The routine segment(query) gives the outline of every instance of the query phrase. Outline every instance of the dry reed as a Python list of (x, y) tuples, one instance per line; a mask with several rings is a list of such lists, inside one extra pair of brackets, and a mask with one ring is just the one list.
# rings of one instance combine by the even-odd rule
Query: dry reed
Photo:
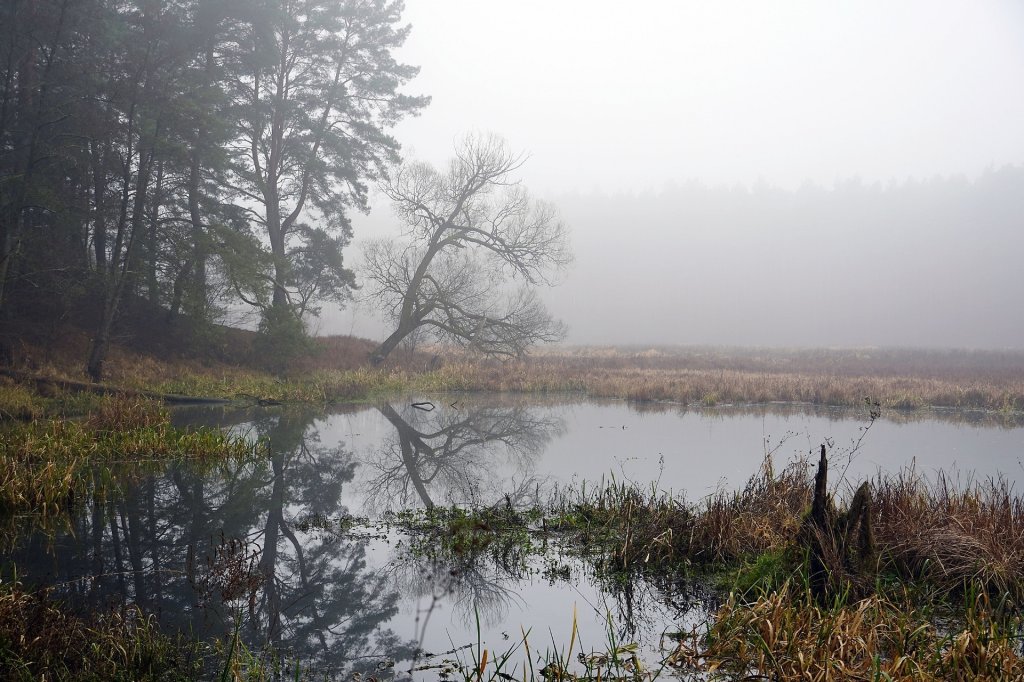
[[(617, 482), (562, 490), (553, 502), (554, 516), (552, 527), (564, 527), (581, 534), (582, 541), (608, 546), (616, 564), (624, 567), (654, 565), (664, 568), (689, 563), (716, 565), (746, 561), (767, 553), (792, 553), (791, 561), (800, 561), (797, 533), (812, 501), (813, 487), (807, 460), (796, 460), (777, 473), (767, 458), (760, 471), (738, 492), (719, 491), (696, 503), (655, 490)], [(1010, 599), (1016, 606), (1024, 606), (1024, 500), (1003, 480), (958, 484), (942, 473), (930, 480), (911, 469), (892, 475), (881, 475), (871, 484), (871, 519), (878, 565), (861, 568), (871, 575), (842, 577), (839, 573), (850, 570), (838, 555), (833, 562), (837, 580), (851, 578), (856, 584), (872, 583), (879, 574), (890, 574), (901, 580), (927, 584), (950, 597), (974, 588)]]

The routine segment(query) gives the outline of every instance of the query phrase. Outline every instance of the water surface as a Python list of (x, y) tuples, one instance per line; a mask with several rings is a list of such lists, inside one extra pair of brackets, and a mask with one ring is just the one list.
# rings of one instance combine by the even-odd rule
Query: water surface
[[(410, 551), (411, 540), (388, 523), (399, 510), (441, 505), (526, 507), (548, 499), (558, 488), (615, 477), (698, 499), (721, 486), (739, 488), (768, 455), (779, 465), (828, 443), (833, 464), (851, 481), (910, 466), (924, 473), (941, 468), (979, 477), (1005, 477), (1018, 486), (1023, 478), (1024, 429), (1016, 421), (983, 415), (947, 414), (945, 419), (887, 415), (873, 422), (867, 412), (786, 406), (690, 410), (669, 406), (633, 407), (621, 401), (591, 402), (542, 401), (505, 396), (432, 398), (430, 411), (412, 406), (425, 398), (402, 398), (370, 407), (182, 410), (174, 415), (179, 424), (217, 424), (267, 441), (269, 456), (258, 461), (201, 467), (175, 465), (75, 514), (66, 527), (49, 533), (29, 532), (18, 541), (4, 568), (31, 585), (50, 584), (75, 603), (94, 610), (130, 601), (157, 615), (165, 626), (207, 637), (226, 637), (237, 622), (252, 647), (267, 643), (333, 676), (359, 671), (406, 677), (411, 666), (439, 666), (444, 659), (469, 659), (469, 643), (500, 652), (529, 631), (532, 648), (566, 645), (575, 614), (585, 649), (602, 649), (607, 639), (639, 642), (648, 661), (658, 660), (661, 635), (693, 625), (706, 611), (708, 591), (683, 579), (671, 584), (617, 580), (555, 547), (544, 556), (524, 556), (512, 547), (464, 557)], [(416, 672), (417, 677), (437, 676), (437, 667)]]

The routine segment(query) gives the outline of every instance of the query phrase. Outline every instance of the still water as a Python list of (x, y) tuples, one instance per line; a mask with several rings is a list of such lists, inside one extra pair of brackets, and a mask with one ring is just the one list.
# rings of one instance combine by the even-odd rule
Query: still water
[(335, 678), (357, 671), (406, 679), (415, 665), (414, 678), (436, 678), (444, 659), (469, 660), (469, 644), (498, 652), (510, 648), (528, 631), (532, 649), (566, 647), (575, 617), (584, 651), (606, 649), (608, 640), (639, 643), (645, 660), (657, 662), (663, 636), (698, 623), (712, 602), (700, 584), (619, 583), (555, 547), (543, 556), (488, 556), (440, 559), (409, 548), (414, 541), (393, 527), (394, 514), (404, 509), (451, 505), (524, 507), (547, 500), (561, 487), (603, 480), (627, 480), (698, 499), (720, 487), (739, 488), (768, 455), (780, 465), (829, 443), (832, 460), (850, 481), (911, 466), (925, 474), (940, 468), (966, 479), (1003, 476), (1017, 487), (1024, 483), (1024, 424), (1009, 418), (953, 413), (912, 418), (894, 412), (872, 422), (867, 412), (786, 406), (694, 410), (668, 406), (638, 408), (623, 402), (572, 402), (496, 396), (396, 399), (376, 406), (338, 407), (330, 410), (209, 408), (179, 410), (178, 423), (215, 425), (266, 440), (269, 455), (260, 461), (201, 467), (179, 465), (138, 481), (104, 503), (83, 507), (66, 527), (23, 534), (3, 567), (29, 585), (55, 585), (59, 595), (92, 610), (129, 601), (157, 615), (165, 627), (205, 637), (227, 637), (236, 626), (252, 647), (267, 643)]

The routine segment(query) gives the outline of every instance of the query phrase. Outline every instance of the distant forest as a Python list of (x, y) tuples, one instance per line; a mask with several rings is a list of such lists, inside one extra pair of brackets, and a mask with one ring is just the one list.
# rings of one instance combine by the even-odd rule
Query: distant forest
[[(356, 279), (343, 256), (352, 237), (351, 216), (368, 210), (368, 190), (399, 157), (400, 147), (390, 132), (397, 122), (424, 109), (430, 98), (404, 93), (418, 70), (393, 57), (408, 35), (400, 2), (383, 0), (4, 0), (0, 16), (0, 362), (24, 332), (56, 334), (69, 323), (91, 335), (88, 372), (99, 381), (109, 342), (127, 320), (143, 320), (149, 328), (189, 329), (196, 340), (228, 310), (252, 309), (266, 337), (301, 335), (303, 319), (349, 297)], [(819, 345), (870, 343), (949, 346), (1024, 346), (1024, 316), (1018, 299), (1024, 287), (1024, 168), (1008, 166), (971, 179), (957, 177), (875, 184), (852, 181), (788, 191), (767, 186), (714, 188), (691, 182), (643, 194), (581, 194), (558, 197), (556, 202), (574, 234), (575, 266), (565, 284), (545, 294), (552, 312), (570, 322), (570, 341)]]
[[(638, 193), (578, 193), (553, 197), (573, 230), (576, 266), (566, 283), (545, 296), (551, 310), (570, 324), (570, 341), (581, 343), (696, 343), (788, 346), (889, 345), (925, 347), (1024, 348), (1024, 310), (1019, 301), (1024, 288), (1024, 166), (1009, 166), (989, 169), (974, 177), (959, 176), (879, 182), (850, 179), (826, 187), (810, 184), (791, 190), (766, 185), (715, 187), (696, 182), (665, 185), (661, 190)], [(598, 301), (590, 315), (582, 301)]]
[(71, 321), (93, 336), (87, 371), (100, 381), (107, 347), (120, 318), (143, 309), (154, 319), (212, 322), (226, 305), (248, 304), (260, 313), (263, 332), (284, 335), (301, 330), (301, 316), (315, 313), (323, 301), (344, 299), (355, 281), (341, 254), (351, 237), (350, 212), (368, 210), (367, 189), (387, 164), (399, 161), (399, 144), (388, 132), (395, 123), (425, 106), (429, 99), (399, 92), (418, 70), (391, 57), (410, 30), (401, 23), (402, 2), (380, 0), (5, 0), (0, 18), (0, 301), (1, 343), (11, 343), (25, 319), (53, 325)]

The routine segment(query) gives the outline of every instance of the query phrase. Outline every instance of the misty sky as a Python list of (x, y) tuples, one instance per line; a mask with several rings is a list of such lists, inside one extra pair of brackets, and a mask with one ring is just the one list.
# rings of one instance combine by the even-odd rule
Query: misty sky
[[(1016, 303), (1024, 283), (1002, 244), (1019, 246), (1024, 213), (1011, 197), (1024, 192), (1019, 173), (1005, 176), (1000, 208), (982, 216), (970, 211), (987, 204), (966, 192), (952, 211), (962, 222), (932, 233), (912, 220), (936, 220), (926, 206), (907, 208), (890, 190), (917, 181), (958, 175), (966, 184), (1024, 158), (1024, 2), (799, 2), (527, 0), (406, 0), (405, 18), (414, 28), (400, 58), (422, 69), (407, 91), (434, 98), (422, 116), (399, 125), (395, 131), (407, 155), (440, 164), (449, 157), (453, 140), (469, 130), (495, 131), (531, 156), (521, 175), (534, 194), (557, 202), (571, 227), (578, 260), (561, 288), (545, 296), (552, 310), (569, 324), (571, 343), (723, 343), (741, 345), (896, 345), (1024, 347), (1024, 307)], [(382, 329), (365, 306), (321, 320), (320, 331), (380, 337)], [(812, 199), (807, 184), (829, 189), (853, 179), (891, 189), (860, 196), (868, 205), (851, 220), (849, 196)], [(356, 244), (345, 257), (357, 265), (359, 240), (395, 230), (385, 199), (376, 198), (372, 215), (355, 219)], [(813, 284), (816, 296), (808, 296), (790, 275), (769, 277), (751, 264), (770, 261), (774, 273), (797, 273), (823, 258), (833, 264)], [(740, 197), (738, 186), (755, 194), (785, 190), (781, 199), (749, 204), (753, 214), (728, 210)], [(884, 242), (849, 252), (861, 234), (878, 235), (881, 224), (907, 254), (886, 251)], [(893, 297), (878, 315), (851, 304), (867, 284), (872, 295)], [(945, 305), (922, 280), (954, 294)], [(917, 198), (934, 206), (936, 196), (922, 191)], [(978, 254), (967, 253), (975, 242), (988, 245)], [(683, 196), (703, 208), (688, 211)], [(998, 319), (978, 311), (998, 309)], [(707, 190), (695, 195), (693, 181)]]

